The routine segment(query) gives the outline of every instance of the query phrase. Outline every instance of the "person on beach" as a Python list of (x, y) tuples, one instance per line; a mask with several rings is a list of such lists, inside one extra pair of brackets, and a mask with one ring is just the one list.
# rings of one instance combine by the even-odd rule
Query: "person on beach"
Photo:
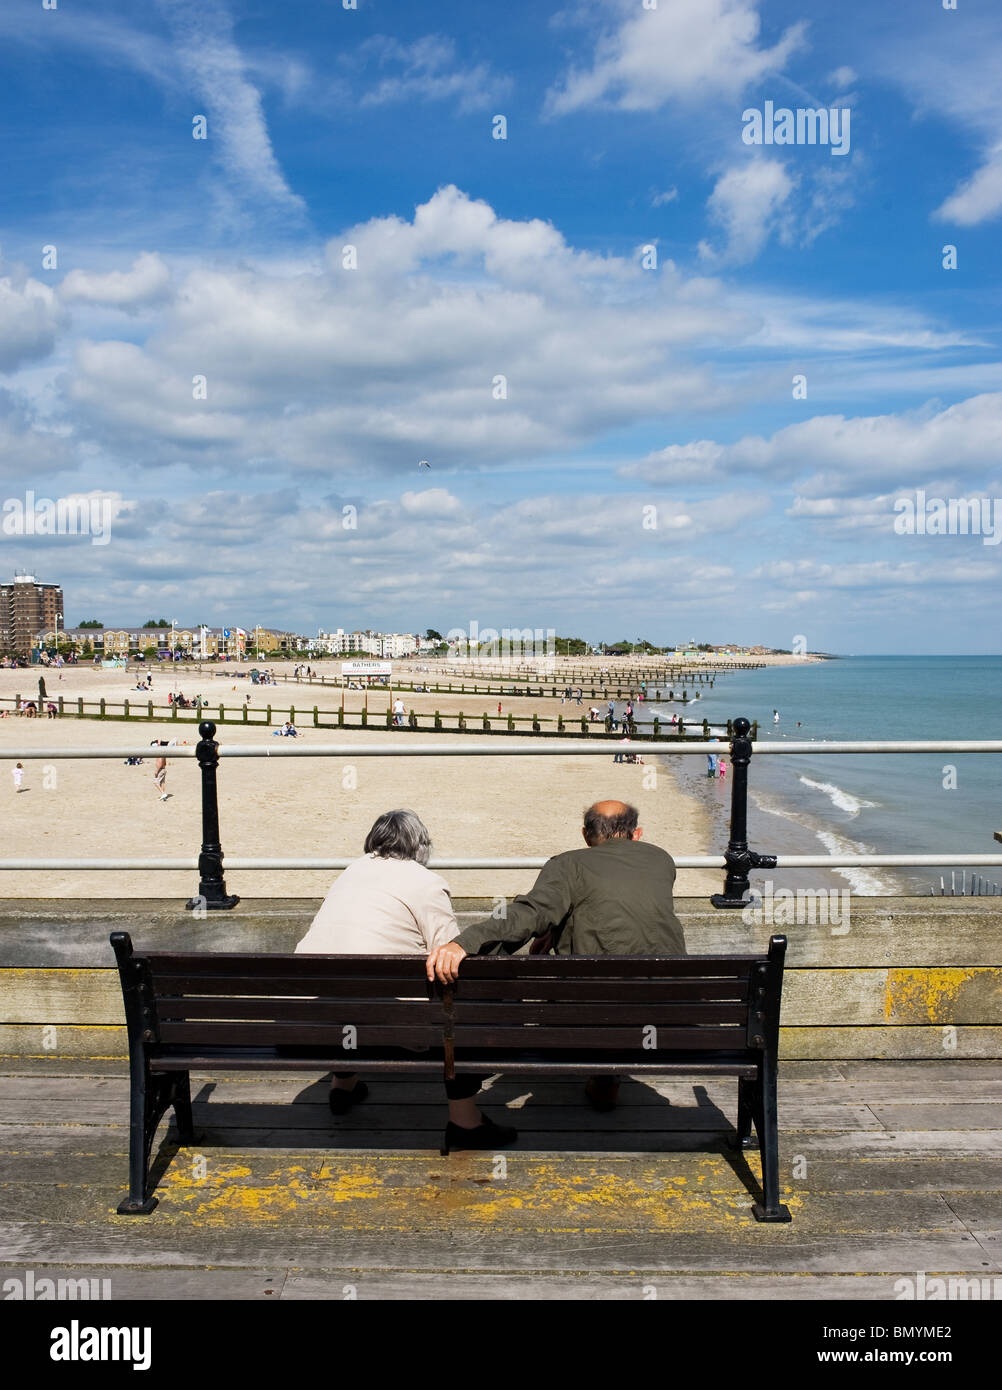
[[(546, 862), (529, 894), (515, 896), (502, 919), (489, 918), (465, 928), (456, 938), (428, 952), (427, 978), (449, 984), (459, 978), (461, 962), (469, 954), (481, 954), (500, 946), (509, 954), (531, 941), (533, 953), (550, 948), (560, 954), (654, 956), (686, 955), (684, 933), (672, 906), (676, 864), (669, 853), (643, 840), (637, 809), (617, 799), (597, 802), (585, 811), (581, 832), (587, 847), (558, 854)], [(604, 1112), (615, 1108), (620, 1082), (616, 1077), (592, 1077), (585, 1090), (592, 1107)]]
[[(155, 788), (159, 795), (161, 801), (165, 801), (169, 798), (165, 788), (167, 764), (166, 756), (159, 753), (155, 760), (153, 776)], [(168, 740), (153, 740), (150, 747), (165, 748), (171, 746)]]
[(726, 775), (726, 760), (722, 757), (720, 757), (718, 763), (718, 770), (719, 778), (723, 779)]
[[(426, 867), (432, 849), (429, 833), (417, 815), (410, 810), (394, 810), (379, 816), (367, 834), (362, 857), (355, 859), (333, 884), (305, 935), (295, 948), (296, 954), (369, 955), (428, 955), (456, 937), (458, 928), (446, 880)], [(481, 1113), (475, 1101), (484, 1076), (459, 1076), (445, 1083), (449, 1114), (444, 1148), (490, 1150), (515, 1142), (517, 1130), (499, 1125)], [(333, 1115), (342, 1115), (367, 1097), (369, 1087), (352, 1072), (335, 1072), (328, 1101)]]
[(717, 774), (717, 755), (713, 753), (707, 753), (707, 777), (715, 777)]
[(19, 793), (23, 790), (27, 790), (23, 787), (24, 769), (22, 762), (18, 762), (12, 770), (12, 774), (15, 793)]
[(402, 699), (398, 696), (393, 705), (393, 722), (395, 726), (402, 726), (404, 721), (405, 713), (405, 707)]

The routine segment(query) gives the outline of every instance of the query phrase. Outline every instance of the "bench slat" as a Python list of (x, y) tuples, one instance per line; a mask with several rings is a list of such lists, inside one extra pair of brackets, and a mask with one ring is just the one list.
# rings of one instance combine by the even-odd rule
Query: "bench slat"
[[(422, 1000), (347, 1000), (247, 998), (236, 997), (188, 998), (163, 997), (157, 1002), (160, 1020), (246, 1020), (319, 1023), (328, 1026), (369, 1024), (425, 1026), (442, 1026), (442, 1005)], [(732, 1002), (701, 1002), (652, 1003), (643, 1005), (538, 1001), (513, 1002), (458, 1001), (455, 1007), (456, 1025), (489, 1026), (498, 1023), (604, 1027), (616, 1025), (640, 1028), (646, 1025), (746, 1024), (748, 1005)]]
[[(160, 1042), (170, 1044), (184, 1044), (190, 1047), (214, 1045), (261, 1046), (280, 1043), (322, 1046), (337, 1052), (343, 1024), (318, 1023), (191, 1020), (187, 1021), (161, 1021), (159, 1028)], [(357, 1024), (356, 1046), (442, 1047), (442, 1030), (438, 1024), (433, 1023), (428, 1026), (382, 1026), (374, 1024)], [(344, 1049), (340, 1055), (350, 1060), (352, 1049)]]
[[(273, 1042), (318, 1046), (337, 1051), (339, 1025), (283, 1022), (201, 1021), (160, 1023), (160, 1042), (194, 1047), (214, 1045), (265, 1046)], [(637, 1050), (638, 1028), (612, 1027), (603, 1030), (599, 1041), (593, 1028), (470, 1027), (457, 1028), (456, 1049), (473, 1053), (492, 1048), (547, 1047), (594, 1050), (598, 1041), (606, 1049)], [(738, 1025), (714, 1027), (666, 1027), (657, 1029), (658, 1048), (648, 1050), (651, 1057), (661, 1050), (723, 1047), (741, 1051), (746, 1031)], [(433, 1027), (382, 1026), (357, 1024), (356, 1048), (371, 1046), (441, 1046), (441, 1029)], [(353, 1049), (345, 1049), (341, 1055), (350, 1061)]]
[[(746, 980), (755, 965), (765, 963), (765, 957), (625, 957), (521, 956), (468, 957), (462, 963), (459, 980), (543, 979), (548, 973), (562, 980), (578, 978), (606, 978), (616, 980), (671, 978), (697, 976)], [(154, 953), (144, 957), (155, 978), (161, 975), (184, 975), (193, 977), (234, 975), (264, 977), (278, 975), (298, 979), (370, 977), (374, 978), (425, 979), (425, 957), (335, 956), (275, 954), (204, 953), (198, 954)]]
[(278, 974), (272, 976), (163, 974), (153, 976), (154, 991), (157, 997), (234, 995), (239, 996), (373, 998), (392, 996), (396, 990), (403, 997), (423, 996), (426, 1000), (432, 996), (432, 988), (425, 978), (384, 976), (376, 977), (342, 978), (332, 974), (303, 977)]
[(361, 975), (373, 978), (425, 979), (425, 957), (395, 956), (389, 957), (352, 955), (330, 956), (279, 953), (263, 954), (235, 953), (151, 953), (147, 955), (136, 954), (147, 961), (154, 977), (161, 975), (269, 977), (279, 973), (288, 978), (311, 979), (326, 975), (335, 978), (353, 978)]
[[(543, 1026), (529, 1028), (503, 1025), (474, 1027), (467, 1024), (457, 1028), (455, 1042), (457, 1055), (480, 1054), (484, 1049), (507, 1048), (603, 1049), (606, 1054), (613, 1049), (638, 1051), (638, 1027), (607, 1027), (598, 1032), (593, 1028), (555, 1027)], [(700, 1027), (659, 1027), (656, 1034), (657, 1048), (647, 1049), (647, 1053), (652, 1059), (658, 1052), (682, 1049), (722, 1047), (740, 1051), (745, 1043), (745, 1029), (740, 1026), (710, 1026)]]
[(466, 957), (460, 966), (460, 985), (464, 980), (545, 978), (548, 973), (561, 980), (580, 978), (606, 978), (618, 980), (646, 980), (695, 976), (746, 980), (755, 965), (766, 963), (764, 957), (616, 957), (612, 956), (588, 957), (563, 955), (521, 956)]
[[(756, 1062), (720, 1052), (705, 1060), (698, 1052), (684, 1053), (674, 1060), (670, 1054), (619, 1054), (611, 1060), (607, 1052), (598, 1057), (576, 1052), (571, 1060), (554, 1053), (545, 1061), (533, 1060), (531, 1055), (497, 1053), (477, 1059), (456, 1058), (456, 1074), (501, 1072), (513, 1075), (597, 1074), (604, 1071), (694, 1076), (703, 1075), (754, 1078), (757, 1072)], [(154, 1072), (191, 1071), (293, 1071), (314, 1073), (345, 1069), (345, 1056), (317, 1050), (294, 1056), (271, 1049), (224, 1050), (214, 1051), (185, 1050), (178, 1054), (153, 1055), (150, 1066)], [(361, 1056), (351, 1065), (360, 1073), (384, 1072), (402, 1075), (441, 1075), (442, 1056), (416, 1056), (412, 1059), (397, 1058), (385, 1059)]]
[[(429, 988), (426, 981), (415, 981), (413, 977), (360, 977), (347, 979), (331, 974), (311, 977), (165, 974), (153, 976), (156, 996), (296, 996), (346, 999), (383, 997), (397, 989), (402, 996), (415, 995)], [(718, 999), (745, 1001), (748, 995), (748, 980), (716, 976), (673, 979), (667, 977), (602, 980), (564, 980), (548, 976), (544, 985), (547, 999), (583, 1002), (663, 1003), (686, 1000), (704, 1001)], [(502, 979), (471, 980), (463, 973), (456, 991), (457, 1000), (521, 1001), (530, 990), (525, 981)]]
[(498, 1022), (510, 1022), (513, 1026), (530, 1023), (569, 1026), (576, 1024), (595, 1027), (661, 1025), (680, 1026), (717, 1023), (747, 1025), (748, 1004), (731, 1001), (696, 1002), (692, 1001), (634, 1004), (593, 1002), (581, 1004), (574, 1000), (509, 1002), (463, 1001), (460, 997), (455, 1004), (456, 1026), (490, 1026)]
[(234, 997), (193, 998), (189, 996), (181, 999), (161, 997), (158, 1002), (158, 1015), (161, 1020), (270, 1020), (278, 1022), (313, 1022), (327, 1026), (368, 1024), (405, 1025), (442, 1029), (443, 1011), (440, 1003), (423, 1000), (352, 999), (348, 1000), (247, 998)]

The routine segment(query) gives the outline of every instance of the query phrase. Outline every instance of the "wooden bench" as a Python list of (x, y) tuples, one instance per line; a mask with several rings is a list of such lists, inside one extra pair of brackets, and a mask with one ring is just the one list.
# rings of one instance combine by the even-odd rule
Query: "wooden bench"
[(766, 956), (617, 957), (489, 956), (464, 959), (456, 986), (429, 985), (423, 957), (135, 953), (128, 933), (111, 934), (122, 984), (130, 1050), (130, 1192), (118, 1208), (120, 1214), (148, 1214), (158, 1204), (149, 1189), (149, 1157), (160, 1118), (173, 1106), (180, 1142), (193, 1142), (189, 1072), (224, 1069), (433, 1073), (450, 1079), (461, 1073), (545, 1075), (722, 1075), (738, 1078), (736, 1146), (750, 1147), (753, 1122), (761, 1155), (763, 1200), (752, 1208), (759, 1222), (789, 1221), (789, 1210), (779, 1202), (776, 1092), (778, 1031), (786, 938), (773, 936)]

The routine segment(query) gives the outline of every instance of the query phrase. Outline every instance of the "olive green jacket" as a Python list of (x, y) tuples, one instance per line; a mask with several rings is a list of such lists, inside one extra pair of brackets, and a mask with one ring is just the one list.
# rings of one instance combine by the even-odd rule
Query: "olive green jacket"
[(502, 919), (491, 918), (466, 927), (455, 940), (469, 954), (478, 954), (499, 943), (509, 952), (552, 929), (555, 948), (561, 954), (660, 956), (686, 954), (683, 932), (673, 908), (674, 862), (669, 853), (645, 841), (616, 838), (597, 845), (559, 854), (547, 861), (530, 893), (514, 897)]

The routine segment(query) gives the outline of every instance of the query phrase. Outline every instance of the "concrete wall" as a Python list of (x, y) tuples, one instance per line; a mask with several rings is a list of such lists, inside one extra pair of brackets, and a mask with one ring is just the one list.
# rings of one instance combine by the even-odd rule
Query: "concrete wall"
[[(1002, 898), (922, 898), (853, 898), (848, 922), (745, 924), (740, 912), (716, 911), (700, 898), (676, 900), (690, 953), (756, 952), (763, 949), (772, 931), (789, 937), (780, 1052), (787, 1059), (942, 1058), (1002, 1058)], [(108, 939), (111, 930), (129, 930), (138, 949), (290, 952), (312, 918), (318, 899), (244, 900), (235, 911), (195, 919), (179, 903), (160, 900), (11, 902), (0, 908), (0, 1055), (119, 1057), (127, 1055), (121, 996)], [(491, 903), (459, 900), (456, 910), (477, 913)]]

